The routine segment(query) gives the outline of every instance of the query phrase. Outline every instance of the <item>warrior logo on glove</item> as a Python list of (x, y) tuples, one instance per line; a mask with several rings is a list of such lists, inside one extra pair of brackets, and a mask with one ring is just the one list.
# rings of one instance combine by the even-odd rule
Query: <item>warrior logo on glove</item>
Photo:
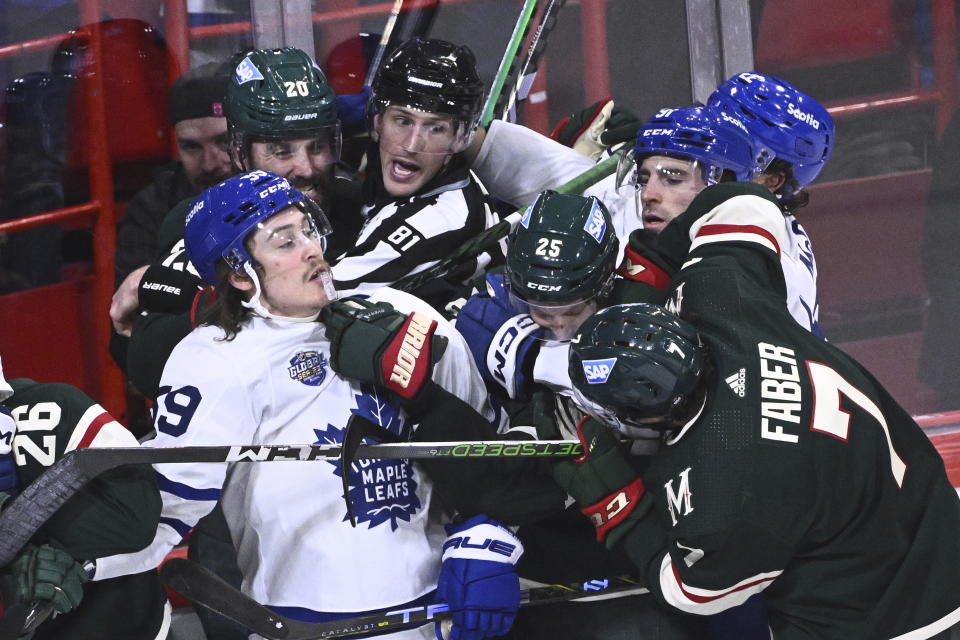
[(410, 397), (416, 389), (419, 389), (430, 369), (430, 357), (427, 340), (437, 328), (437, 322), (422, 314), (415, 312), (408, 317), (401, 331), (402, 340), (393, 342), (389, 347), (383, 360), (383, 376), (388, 382), (388, 388), (406, 398)]

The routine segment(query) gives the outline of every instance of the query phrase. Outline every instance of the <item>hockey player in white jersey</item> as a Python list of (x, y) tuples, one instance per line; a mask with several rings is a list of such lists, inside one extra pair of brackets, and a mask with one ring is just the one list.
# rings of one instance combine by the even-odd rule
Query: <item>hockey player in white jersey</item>
[[(350, 420), (357, 415), (404, 439), (414, 430), (409, 417), (389, 391), (348, 381), (329, 368), (334, 355), (317, 316), (337, 295), (322, 248), (324, 217), (313, 202), (273, 173), (254, 171), (228, 179), (200, 195), (188, 215), (185, 238), (188, 256), (206, 282), (215, 283), (218, 299), (206, 312), (205, 322), (176, 346), (163, 372), (155, 425), (158, 434), (149, 446), (323, 443), (341, 443)], [(409, 460), (357, 461), (344, 470), (339, 461), (271, 464), (168, 464), (156, 466), (163, 502), (162, 520), (152, 544), (141, 552), (98, 559), (95, 581), (154, 566), (219, 499), (237, 552), (245, 593), (290, 618), (311, 623), (431, 603), (441, 570), (441, 547), (446, 537), (429, 478)], [(461, 337), (427, 304), (408, 294), (385, 288), (374, 293), (365, 304), (389, 302), (423, 333), (424, 344), (412, 366), (483, 414), (488, 411), (485, 391)], [(451, 557), (441, 595), (450, 601), (458, 636), (470, 640), (509, 626), (517, 603), (504, 602), (497, 589), (465, 584), (473, 560)], [(513, 557), (490, 560), (478, 581), (495, 586), (516, 583), (513, 565), (523, 548), (516, 542)], [(395, 633), (404, 639), (433, 637), (430, 626)], [(343, 474), (348, 474), (348, 494), (357, 523), (352, 527), (343, 495)], [(485, 527), (505, 544), (515, 544), (508, 530)], [(475, 519), (456, 529), (470, 531)], [(456, 616), (468, 609), (477, 617)]]
[[(356, 246), (340, 256), (334, 256), (333, 276), (340, 290), (369, 290), (392, 283), (409, 274), (419, 272), (449, 255), (454, 249), (497, 222), (488, 204), (487, 194), (465, 162), (461, 153), (471, 141), (478, 122), (483, 89), (471, 50), (442, 40), (416, 38), (401, 44), (379, 69), (366, 112), (373, 142), (367, 155), (369, 164), (364, 189), (364, 223)], [(495, 259), (503, 259), (499, 251), (483, 253), (460, 270), (412, 292), (440, 308), (448, 301), (465, 295), (460, 288)]]

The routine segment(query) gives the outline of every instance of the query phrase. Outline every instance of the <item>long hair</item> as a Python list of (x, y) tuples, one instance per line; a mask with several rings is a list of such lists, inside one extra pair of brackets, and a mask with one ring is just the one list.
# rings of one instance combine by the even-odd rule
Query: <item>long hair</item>
[(766, 169), (766, 173), (781, 173), (784, 177), (784, 183), (780, 190), (785, 194), (780, 199), (780, 205), (786, 214), (792, 214), (804, 207), (809, 203), (809, 193), (805, 190), (801, 188), (794, 175), (793, 168), (791, 164), (779, 158), (774, 158)]
[[(204, 325), (211, 325), (221, 328), (224, 332), (224, 337), (218, 340), (229, 341), (234, 339), (253, 311), (242, 304), (245, 299), (243, 293), (230, 283), (230, 277), (232, 270), (224, 260), (219, 260), (216, 266), (217, 280), (214, 289), (213, 301), (199, 309), (197, 316), (197, 326)], [(258, 272), (262, 271), (260, 266), (254, 261), (253, 266)]]

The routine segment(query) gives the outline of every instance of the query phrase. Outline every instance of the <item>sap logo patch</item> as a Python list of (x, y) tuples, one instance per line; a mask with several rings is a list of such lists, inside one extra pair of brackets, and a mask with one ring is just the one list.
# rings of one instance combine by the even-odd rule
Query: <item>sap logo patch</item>
[(249, 58), (245, 58), (236, 68), (235, 73), (238, 84), (243, 84), (250, 81), (257, 80), (262, 80), (265, 78)]
[(606, 230), (607, 226), (598, 202), (594, 200), (590, 214), (586, 223), (583, 229), (599, 244), (601, 243)]
[(520, 225), (525, 228), (529, 228), (529, 224), (531, 217), (533, 209), (536, 203), (536, 201), (529, 206), (524, 213), (520, 221)]
[(328, 363), (325, 355), (314, 351), (299, 352), (292, 358), (289, 361), (288, 373), (290, 378), (305, 385), (318, 387), (325, 379), (327, 375), (327, 369)]
[(606, 383), (618, 358), (614, 358), (593, 360), (583, 360), (582, 365), (586, 380), (588, 384), (601, 384)]

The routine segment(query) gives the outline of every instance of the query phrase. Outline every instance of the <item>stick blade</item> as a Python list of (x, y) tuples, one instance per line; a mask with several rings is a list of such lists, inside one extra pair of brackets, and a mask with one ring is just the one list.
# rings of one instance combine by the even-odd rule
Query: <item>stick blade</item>
[(158, 570), (163, 583), (177, 593), (223, 617), (228, 619), (266, 638), (273, 640), (284, 640), (289, 637), (289, 629), (281, 618), (259, 603), (240, 592), (204, 567), (193, 561), (182, 558), (171, 558)]

